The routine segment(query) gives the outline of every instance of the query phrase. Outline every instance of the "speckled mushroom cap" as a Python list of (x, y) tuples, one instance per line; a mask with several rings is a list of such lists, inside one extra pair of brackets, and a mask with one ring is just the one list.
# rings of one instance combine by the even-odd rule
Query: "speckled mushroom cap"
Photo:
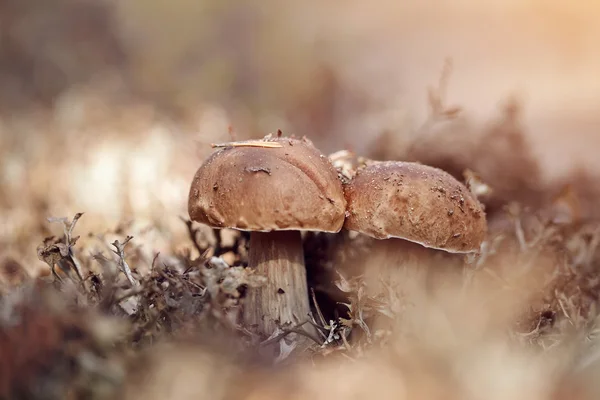
[(454, 253), (466, 253), (478, 251), (487, 233), (487, 224), (485, 214), (480, 203), (466, 187), (446, 172), (436, 168), (412, 162), (388, 162), (375, 162), (359, 170), (351, 182), (344, 186), (348, 212), (344, 227), (349, 230), (357, 231), (378, 239), (385, 239), (395, 237), (418, 243), (426, 247), (443, 250)]
[[(251, 145), (238, 145), (222, 148), (211, 155), (200, 167), (196, 173), (189, 194), (188, 212), (192, 220), (217, 228), (230, 228), (248, 231), (295, 230), (338, 232), (343, 226), (346, 203), (341, 182), (335, 169), (327, 157), (321, 154), (310, 140), (278, 137), (253, 141)], [(261, 147), (261, 143), (276, 144), (281, 147)]]

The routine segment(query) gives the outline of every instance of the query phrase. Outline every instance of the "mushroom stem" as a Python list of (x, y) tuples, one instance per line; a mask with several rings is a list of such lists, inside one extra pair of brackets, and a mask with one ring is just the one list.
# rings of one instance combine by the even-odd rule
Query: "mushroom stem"
[(269, 336), (275, 332), (278, 323), (282, 325), (295, 325), (307, 319), (310, 309), (305, 264), (300, 231), (275, 231), (273, 232), (252, 232), (250, 237), (249, 266), (268, 279), (266, 284), (257, 288), (249, 288), (244, 307), (244, 317), (246, 324), (251, 327), (256, 326), (258, 333)]

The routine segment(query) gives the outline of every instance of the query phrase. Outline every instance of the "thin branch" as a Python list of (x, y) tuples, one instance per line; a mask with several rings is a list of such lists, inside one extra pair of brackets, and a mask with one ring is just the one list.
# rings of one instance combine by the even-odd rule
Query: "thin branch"
[[(140, 284), (137, 288), (131, 289), (125, 292), (120, 296), (115, 298), (113, 301), (114, 304), (118, 304), (127, 299), (131, 297), (132, 297), (136, 296), (145, 292), (146, 288), (143, 288)], [(152, 288), (150, 288), (150, 292), (153, 292)]]
[(160, 254), (160, 252), (157, 252), (153, 259), (151, 266), (151, 272), (153, 272), (155, 268), (156, 262)]
[(300, 334), (312, 340), (319, 345), (323, 344), (319, 340), (309, 333), (300, 328), (305, 324), (310, 321), (306, 320), (290, 328), (283, 329), (282, 333), (270, 339), (268, 339), (260, 343), (260, 346), (263, 347), (276, 343), (283, 338), (287, 336), (292, 333)]
[(63, 228), (65, 239), (65, 244), (68, 250), (68, 257), (70, 257), (73, 262), (74, 268), (81, 282), (84, 281), (82, 268), (80, 263), (77, 258), (76, 258), (72, 249), (72, 245), (77, 241), (78, 237), (73, 240), (72, 234), (75, 227), (78, 221), (85, 213), (76, 213), (71, 222), (65, 217), (51, 217), (47, 218), (47, 222), (54, 223), (58, 222), (63, 224)]
[(528, 245), (527, 244), (522, 226), (521, 219), (518, 215), (514, 220), (515, 226), (515, 234), (518, 240), (520, 247), (521, 251), (524, 252), (528, 249)]
[(321, 323), (322, 323), (322, 326), (326, 328), (327, 324), (324, 317), (316, 300), (316, 296), (315, 293), (314, 288), (311, 287), (311, 296)]
[(215, 148), (238, 147), (251, 147), (272, 148), (279, 148), (284, 147), (280, 143), (276, 142), (272, 142), (257, 140), (249, 140), (247, 141), (229, 142), (223, 143), (211, 144), (211, 147)]
[(139, 283), (135, 279), (132, 274), (131, 270), (125, 259), (124, 250), (126, 246), (133, 238), (133, 236), (127, 236), (123, 244), (116, 240), (111, 244), (116, 248), (112, 251), (119, 257), (118, 263), (120, 268), (125, 275), (132, 286), (137, 286)]
[(320, 332), (324, 339), (328, 338), (326, 337), (328, 336), (324, 334), (326, 333), (329, 333), (329, 330), (318, 324), (314, 321), (314, 317), (313, 320), (309, 320), (308, 323), (314, 327)]
[(348, 332), (352, 330), (350, 329), (352, 328), (344, 327), (341, 335), (343, 343), (347, 351), (351, 351), (351, 347), (348, 341), (347, 336), (351, 332)]

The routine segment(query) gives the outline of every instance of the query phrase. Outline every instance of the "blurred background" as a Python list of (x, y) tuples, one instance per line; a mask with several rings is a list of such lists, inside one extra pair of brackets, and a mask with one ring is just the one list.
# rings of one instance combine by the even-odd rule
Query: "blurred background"
[(164, 251), (188, 232), (179, 217), (187, 215), (187, 196), (193, 173), (211, 150), (210, 143), (260, 137), (280, 129), (287, 135), (306, 135), (326, 154), (345, 149), (376, 159), (416, 160), (446, 169), (462, 180), (466, 167), (474, 171), (495, 190), (487, 206), (490, 213), (512, 200), (536, 206), (560, 194), (569, 183), (580, 214), (595, 219), (594, 207), (600, 115), (600, 54), (596, 49), (600, 36), (600, 8), (592, 2), (570, 2), (554, 0), (454, 1), (309, 1), (300, 2), (209, 0), (0, 0), (0, 257), (18, 257), (31, 266), (41, 266), (34, 248), (54, 229), (45, 218), (86, 212), (77, 228), (81, 235), (133, 220), (156, 231), (151, 251)]
[[(599, 167), (600, 123), (600, 6), (594, 2), (557, 0), (288, 1), (208, 0), (0, 0), (0, 294), (21, 265), (33, 273), (48, 269), (36, 252), (45, 237), (63, 235), (63, 225), (46, 219), (85, 213), (75, 228), (77, 256), (87, 271), (101, 268), (99, 253), (110, 255), (110, 242), (133, 235), (126, 259), (140, 273), (162, 263), (161, 273), (210, 247), (211, 230), (199, 234), (186, 226), (188, 190), (196, 169), (212, 151), (211, 143), (262, 137), (281, 129), (285, 135), (307, 136), (325, 155), (344, 149), (372, 159), (418, 161), (444, 169), (465, 183), (481, 180), (493, 190), (480, 198), (485, 205), (491, 234), (474, 266), (458, 268), (465, 260), (398, 241), (371, 247), (349, 235), (313, 236), (304, 242), (310, 282), (328, 302), (319, 303), (333, 315), (341, 301), (350, 305), (337, 323), (352, 325), (355, 333), (346, 366), (336, 362), (300, 373), (278, 370), (278, 379), (251, 368), (235, 374), (228, 369), (243, 365), (215, 356), (168, 348), (129, 368), (145, 384), (127, 378), (132, 398), (190, 398), (193, 390), (213, 399), (225, 385), (241, 392), (237, 399), (284, 398), (295, 392), (314, 398), (373, 398), (366, 382), (377, 382), (377, 398), (546, 399), (598, 398), (600, 269)], [(23, 330), (0, 335), (0, 346), (9, 355), (0, 359), (0, 396), (12, 373), (32, 388), (20, 367), (29, 368), (29, 360), (58, 362), (59, 355), (38, 352), (37, 342), (69, 350), (43, 313)], [(367, 281), (338, 279), (337, 270), (366, 272)], [(188, 311), (183, 300), (157, 313), (171, 316)], [(345, 349), (339, 342), (321, 348), (323, 359)], [(358, 321), (374, 333), (375, 342), (365, 346)], [(240, 258), (245, 241), (232, 236), (230, 245)], [(513, 342), (540, 345), (542, 354), (517, 346)], [(546, 224), (535, 212), (542, 210), (559, 225)], [(381, 345), (372, 359), (358, 357)], [(0, 312), (7, 319), (9, 302), (3, 302)], [(113, 346), (119, 359), (129, 352)]]

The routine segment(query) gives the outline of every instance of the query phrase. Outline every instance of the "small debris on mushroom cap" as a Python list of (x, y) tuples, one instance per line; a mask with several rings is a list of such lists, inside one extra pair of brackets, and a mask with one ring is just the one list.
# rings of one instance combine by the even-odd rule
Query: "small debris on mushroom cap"
[(482, 179), (480, 175), (470, 169), (466, 169), (463, 173), (466, 185), (473, 194), (479, 199), (490, 196), (493, 191), (491, 187), (486, 183)]
[(338, 175), (342, 183), (348, 183), (354, 176), (359, 168), (363, 167), (369, 164), (372, 161), (347, 150), (340, 150), (332, 153), (328, 156), (333, 165), (338, 172)]
[[(346, 203), (341, 182), (334, 167), (328, 158), (320, 153), (311, 140), (268, 136), (260, 141), (253, 141), (253, 146), (226, 146), (219, 149), (206, 160), (197, 171), (190, 189), (188, 208), (191, 219), (216, 228), (229, 228), (250, 231), (295, 230), (314, 230), (337, 233), (342, 228)], [(280, 146), (258, 146), (261, 142)]]
[(427, 247), (458, 253), (477, 252), (487, 233), (487, 225), (485, 213), (482, 206), (474, 195), (462, 184), (447, 173), (439, 169), (417, 163), (389, 161), (385, 162), (371, 162), (365, 167), (358, 170), (353, 180), (344, 187), (347, 201), (347, 218), (345, 222), (345, 229), (357, 231), (378, 239), (395, 237), (415, 242)]

